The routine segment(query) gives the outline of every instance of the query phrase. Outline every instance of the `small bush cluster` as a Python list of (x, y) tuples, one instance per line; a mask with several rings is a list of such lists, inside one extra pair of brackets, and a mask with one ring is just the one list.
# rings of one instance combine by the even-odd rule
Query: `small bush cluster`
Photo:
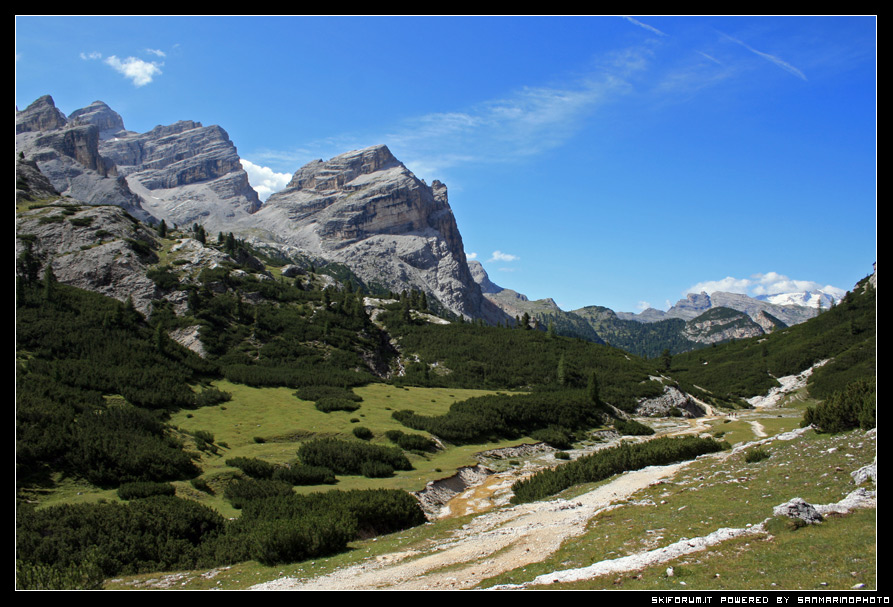
[(556, 449), (569, 449), (572, 447), (574, 438), (570, 433), (561, 428), (552, 426), (551, 427), (535, 431), (529, 435), (535, 440), (543, 442)]
[(364, 426), (357, 426), (352, 429), (352, 432), (356, 438), (363, 440), (370, 440), (373, 436), (373, 432), (368, 428)]
[(360, 408), (360, 405), (353, 401), (348, 399), (333, 397), (328, 397), (315, 401), (315, 408), (320, 411), (327, 413), (335, 411), (354, 411)]
[(655, 433), (654, 429), (642, 423), (635, 420), (630, 420), (616, 419), (614, 422), (614, 427), (620, 434), (632, 436), (652, 435)]
[(858, 428), (866, 430), (876, 427), (876, 384), (873, 378), (858, 380), (848, 385), (845, 389), (835, 392), (823, 402), (816, 406), (807, 408), (802, 424), (803, 426), (814, 425), (819, 431), (833, 433), (841, 432)]
[(770, 453), (765, 449), (760, 447), (756, 447), (745, 452), (744, 457), (744, 461), (747, 463), (755, 463), (770, 458)]
[(408, 434), (398, 430), (389, 430), (384, 434), (388, 439), (398, 445), (401, 449), (409, 451), (433, 451), (436, 447), (436, 443), (431, 439), (422, 435), (416, 434)]
[(328, 467), (299, 464), (293, 464), (289, 466), (278, 466), (266, 461), (255, 458), (236, 457), (225, 460), (227, 465), (238, 468), (245, 474), (255, 480), (270, 480), (284, 482), (291, 486), (304, 485), (331, 484), (335, 482), (334, 472)]
[[(348, 474), (353, 475), (364, 474), (363, 465), (368, 462), (375, 462), (388, 465), (394, 470), (412, 470), (412, 465), (400, 449), (392, 447), (379, 446), (357, 441), (346, 441), (328, 438), (312, 440), (303, 444), (298, 451), (299, 458), (305, 465), (326, 467), (332, 470), (337, 474)], [(368, 466), (366, 471), (373, 471)]]
[(160, 495), (172, 496), (175, 495), (175, 489), (173, 485), (169, 483), (153, 482), (134, 482), (122, 484), (118, 489), (117, 492), (118, 497), (123, 500), (131, 500), (145, 498)]

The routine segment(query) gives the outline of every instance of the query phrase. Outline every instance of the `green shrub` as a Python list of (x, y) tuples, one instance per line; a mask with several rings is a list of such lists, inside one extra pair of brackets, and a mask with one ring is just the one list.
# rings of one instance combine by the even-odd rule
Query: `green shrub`
[(654, 429), (642, 423), (635, 420), (628, 420), (616, 419), (614, 422), (614, 427), (620, 434), (633, 436), (652, 435), (655, 433)]
[(360, 467), (360, 474), (368, 478), (386, 478), (391, 477), (394, 473), (394, 468), (386, 463), (375, 461), (364, 461)]
[(385, 436), (404, 450), (413, 451), (433, 451), (436, 447), (436, 443), (431, 439), (422, 435), (416, 434), (408, 434), (398, 430), (390, 430), (385, 433)]
[(325, 397), (315, 402), (315, 408), (323, 412), (327, 413), (335, 411), (354, 411), (360, 408), (360, 405), (351, 400), (337, 397)]
[(275, 469), (272, 476), (273, 480), (284, 481), (296, 486), (304, 485), (334, 484), (336, 480), (334, 472), (328, 468), (317, 466), (311, 466), (299, 464), (294, 464), (290, 466), (280, 466)]
[(556, 449), (570, 449), (573, 444), (573, 436), (563, 429), (554, 426), (532, 432), (530, 436), (535, 440), (543, 442)]
[(369, 428), (362, 426), (357, 426), (352, 429), (352, 432), (356, 438), (363, 440), (369, 440), (373, 438), (373, 432)]
[(700, 455), (721, 450), (727, 446), (712, 439), (688, 436), (680, 438), (663, 437), (640, 443), (622, 443), (617, 446), (601, 450), (553, 469), (542, 470), (529, 478), (515, 483), (512, 488), (514, 495), (511, 501), (516, 504), (529, 502), (546, 498), (575, 485), (603, 480), (620, 473), (630, 470), (636, 470), (653, 465), (663, 465), (694, 458)]
[(364, 442), (339, 440), (330, 438), (324, 438), (303, 443), (298, 451), (298, 456), (305, 465), (328, 467), (337, 474), (362, 474), (362, 465), (366, 462), (379, 462), (389, 465), (395, 470), (412, 470), (412, 465), (400, 449), (396, 448), (369, 444)]
[(876, 384), (873, 378), (858, 380), (848, 385), (845, 389), (835, 392), (827, 399), (815, 407), (807, 408), (802, 422), (803, 426), (813, 425), (821, 432), (837, 433), (857, 428), (867, 430), (876, 427)]
[(237, 458), (230, 458), (225, 461), (226, 465), (238, 468), (244, 473), (249, 476), (256, 479), (269, 479), (273, 477), (275, 467), (271, 463), (255, 458), (235, 457)]
[(770, 458), (770, 453), (765, 449), (760, 447), (756, 447), (745, 452), (744, 457), (744, 461), (747, 463), (754, 463)]
[(164, 495), (171, 496), (175, 495), (175, 487), (169, 483), (151, 482), (134, 482), (122, 484), (117, 491), (118, 497), (123, 500), (130, 500), (150, 497), (158, 495)]
[(309, 516), (294, 518), (262, 521), (251, 531), (251, 556), (263, 565), (270, 566), (333, 554), (345, 549), (348, 543), (356, 534), (356, 522), (345, 513), (339, 515)]
[(253, 500), (279, 496), (293, 495), (292, 484), (281, 480), (263, 479), (237, 479), (227, 485), (224, 491), (224, 496), (235, 508), (240, 509)]

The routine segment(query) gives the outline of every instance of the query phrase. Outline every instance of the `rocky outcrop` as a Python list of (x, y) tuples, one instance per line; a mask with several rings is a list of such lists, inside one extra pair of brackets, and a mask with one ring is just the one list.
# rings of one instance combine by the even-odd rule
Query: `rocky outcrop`
[(481, 263), (475, 260), (469, 260), (468, 264), (473, 280), (480, 285), (482, 293), (486, 294), (496, 294), (504, 290), (503, 287), (498, 286), (490, 280), (489, 276)]
[(123, 207), (140, 220), (164, 219), (171, 225), (202, 224), (208, 232), (228, 231), (233, 220), (257, 210), (261, 204), (256, 192), (251, 188), (235, 147), (224, 130), (217, 126), (205, 127), (195, 121), (183, 121), (167, 126), (159, 126), (144, 134), (126, 131), (122, 117), (100, 100), (75, 111), (67, 118), (55, 106), (51, 97), (45, 95), (16, 115), (16, 152), (35, 162), (60, 193), (89, 204), (112, 204)]
[(40, 170), (36, 162), (16, 156), (16, 202), (41, 200), (60, 196), (58, 192), (52, 184)]
[(705, 344), (718, 343), (734, 339), (741, 339), (765, 334), (762, 327), (751, 319), (747, 314), (727, 308), (713, 308), (686, 323), (682, 336), (692, 341)]
[(345, 264), (363, 280), (392, 290), (421, 289), (453, 313), (469, 318), (484, 318), (494, 323), (505, 316), (485, 299), (470, 273), (460, 233), (448, 202), (446, 185), (436, 181), (429, 186), (410, 172), (383, 144), (337, 156), (328, 161), (316, 160), (299, 169), (285, 189), (271, 196), (259, 211), (241, 222), (243, 233), (301, 249), (310, 255)]
[(677, 415), (681, 415), (688, 418), (694, 418), (703, 417), (707, 412), (689, 396), (673, 386), (664, 386), (664, 393), (659, 397), (640, 400), (635, 409), (635, 415), (650, 417), (667, 417)]
[(455, 475), (442, 479), (428, 482), (425, 489), (414, 493), (427, 517), (431, 519), (437, 519), (443, 507), (454, 497), (469, 488), (483, 482), (489, 476), (495, 472), (483, 466), (479, 466), (466, 467), (458, 469)]
[(42, 269), (48, 262), (59, 282), (106, 295), (124, 301), (131, 299), (140, 312), (148, 314), (151, 300), (160, 298), (161, 294), (145, 273), (151, 264), (157, 262), (155, 237), (152, 231), (119, 208), (112, 206), (78, 206), (70, 204), (56, 204), (17, 214), (16, 258), (20, 258), (28, 245), (31, 253), (39, 262)]

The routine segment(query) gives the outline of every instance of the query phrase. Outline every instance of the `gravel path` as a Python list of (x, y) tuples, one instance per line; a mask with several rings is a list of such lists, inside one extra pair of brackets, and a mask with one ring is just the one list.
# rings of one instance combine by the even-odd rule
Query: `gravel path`
[(567, 539), (583, 534), (588, 521), (599, 512), (612, 508), (611, 503), (625, 499), (640, 489), (674, 474), (688, 464), (684, 462), (667, 466), (651, 467), (623, 474), (613, 481), (573, 500), (556, 500), (527, 504), (495, 510), (479, 515), (471, 522), (448, 537), (423, 550), (390, 554), (310, 580), (284, 578), (258, 585), (252, 589), (281, 590), (285, 589), (318, 590), (423, 589), (431, 590), (472, 588), (483, 580), (524, 565), (541, 561), (560, 547)]

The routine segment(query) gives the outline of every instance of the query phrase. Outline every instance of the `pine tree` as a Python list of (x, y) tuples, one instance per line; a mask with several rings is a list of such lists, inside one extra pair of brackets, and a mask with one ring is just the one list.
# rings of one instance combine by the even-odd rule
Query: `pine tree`
[(557, 372), (557, 377), (559, 385), (565, 386), (567, 382), (567, 370), (566, 366), (565, 357), (563, 353), (559, 359), (558, 363)]
[(599, 386), (598, 382), (597, 377), (594, 371), (590, 373), (587, 389), (587, 396), (589, 397), (590, 401), (597, 405), (601, 404), (600, 403), (599, 390)]

